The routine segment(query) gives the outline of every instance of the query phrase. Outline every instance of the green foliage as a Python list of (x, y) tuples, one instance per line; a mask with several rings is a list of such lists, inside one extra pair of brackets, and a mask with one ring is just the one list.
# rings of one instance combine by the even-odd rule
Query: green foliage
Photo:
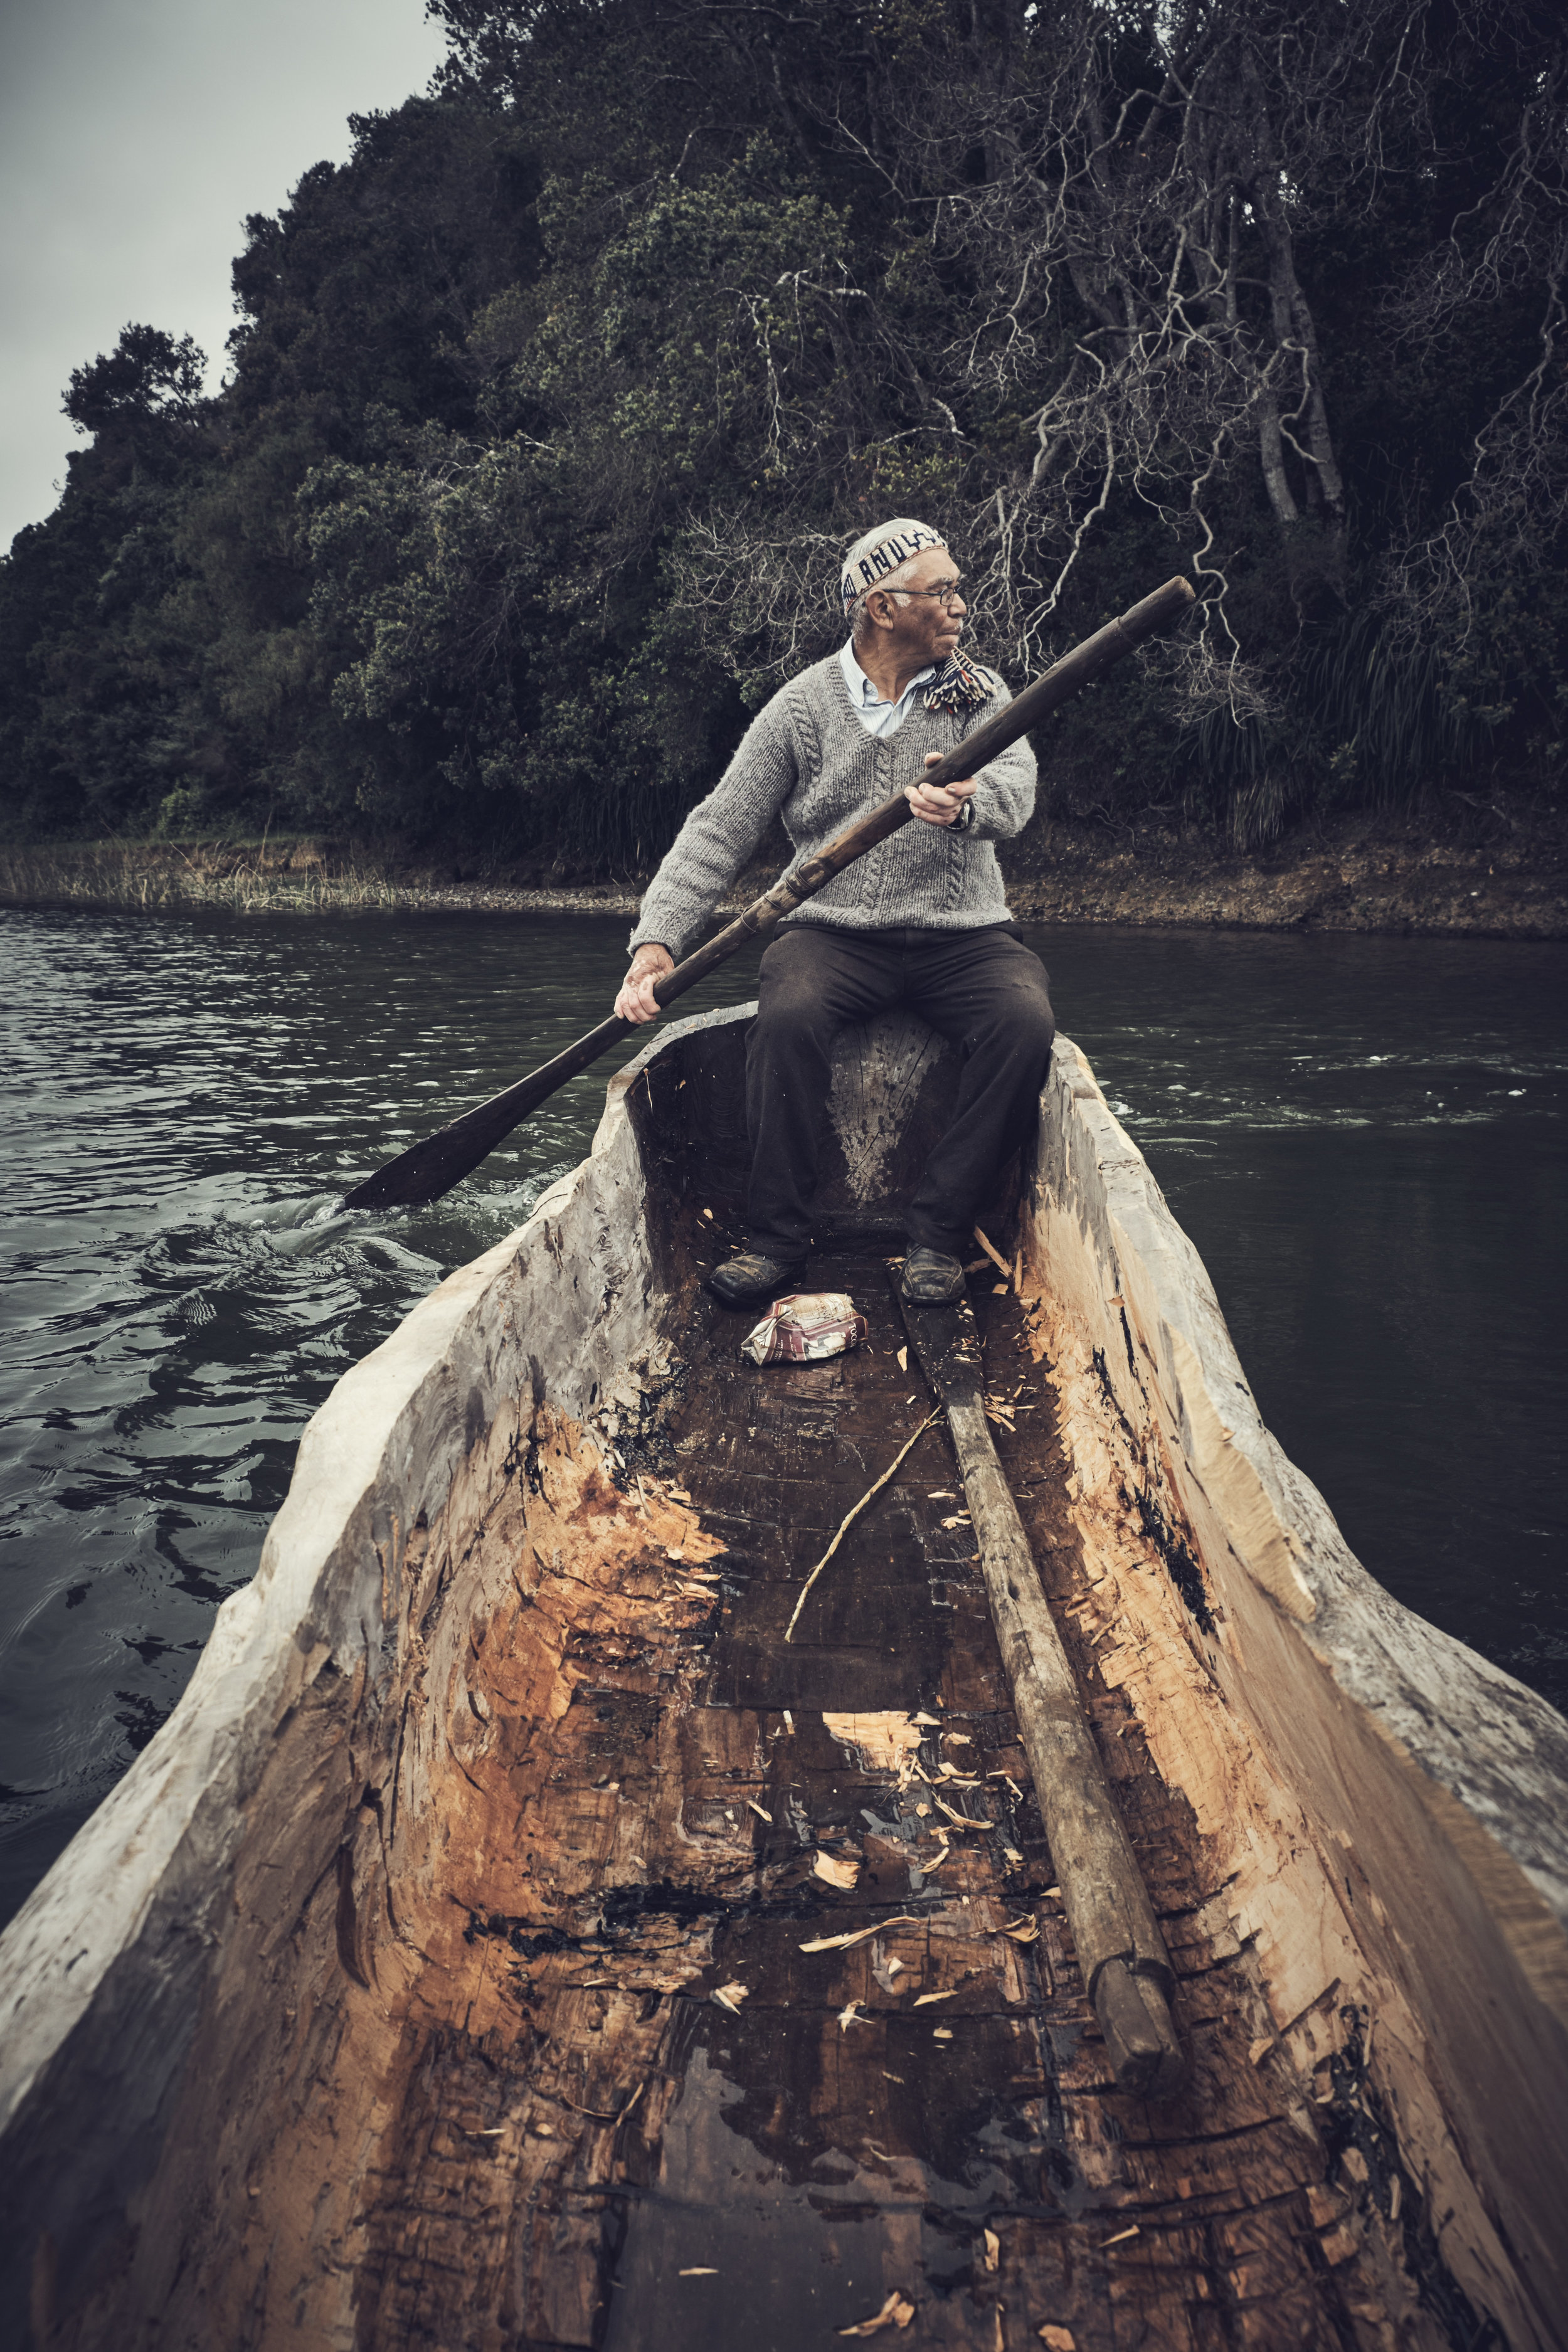
[(188, 335), (176, 343), (165, 331), (132, 323), (122, 331), (116, 352), (72, 373), (62, 406), (79, 430), (96, 435), (133, 421), (143, 423), (153, 416), (192, 421), (197, 413), (206, 358)]
[[(1525, 2), (1418, 20), (1403, 112), (1388, 100), (1389, 18), (1370, 0), (1358, 51), (1331, 0), (1215, 0), (1201, 71), (1279, 21), (1273, 55), (1334, 58), (1300, 105), (1276, 77), (1258, 101), (1307, 177), (1279, 200), (1342, 486), (1331, 512), (1295, 425), (1266, 493), (1250, 402), (1194, 330), (1175, 360), (1115, 342), (1110, 261), (1157, 289), (1185, 266), (1167, 204), (1175, 165), (1153, 107), (1174, 19), (1088, 0), (891, 0), (714, 15), (679, 0), (435, 0), (452, 47), (440, 95), (356, 121), (351, 161), (308, 171), (281, 214), (247, 221), (228, 383), (208, 399), (191, 341), (141, 325), (72, 375), (64, 404), (84, 436), (58, 509), (0, 564), (0, 824), (16, 837), (291, 824), (488, 843), (577, 873), (647, 871), (721, 764), (750, 706), (839, 632), (830, 593), (837, 549), (882, 512), (916, 512), (949, 530), (976, 586), (974, 644), (1016, 675), (1181, 568), (1196, 563), (1237, 692), (1198, 707), (1179, 667), (1154, 665), (1073, 707), (1050, 746), (1068, 801), (1109, 819), (1163, 803), (1255, 846), (1309, 808), (1408, 805), (1444, 789), (1552, 788), (1568, 730), (1568, 557), (1556, 461), (1563, 374), (1549, 264), (1562, 216), (1561, 36)], [(1279, 238), (1248, 204), (1231, 214), (1242, 329), (1261, 335)], [(1082, 120), (1121, 122), (1110, 144), (1048, 142), (1068, 94)], [(1379, 108), (1375, 169), (1322, 127), (1358, 136)], [(1192, 450), (1220, 446), (1194, 521)], [(1122, 453), (1101, 486), (1100, 423)], [(1090, 424), (1048, 440), (1047, 412)]]

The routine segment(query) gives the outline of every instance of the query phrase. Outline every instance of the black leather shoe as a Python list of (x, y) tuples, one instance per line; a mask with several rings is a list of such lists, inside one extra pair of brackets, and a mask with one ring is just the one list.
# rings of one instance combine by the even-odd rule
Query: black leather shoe
[(903, 1297), (911, 1304), (929, 1307), (954, 1305), (965, 1296), (964, 1270), (959, 1258), (925, 1246), (909, 1248), (904, 1263), (900, 1285)]
[(707, 1287), (725, 1306), (740, 1308), (788, 1294), (800, 1288), (805, 1276), (805, 1261), (784, 1262), (759, 1253), (744, 1253), (723, 1263), (708, 1276)]

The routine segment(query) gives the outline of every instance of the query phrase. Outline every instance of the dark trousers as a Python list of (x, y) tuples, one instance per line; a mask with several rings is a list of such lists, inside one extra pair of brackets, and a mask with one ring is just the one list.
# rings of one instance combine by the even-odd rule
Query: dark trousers
[(1055, 1032), (1043, 963), (1005, 928), (978, 930), (901, 929), (858, 932), (802, 924), (782, 931), (761, 959), (759, 1014), (747, 1045), (747, 1108), (752, 1161), (748, 1207), (752, 1248), (793, 1262), (807, 1253), (829, 1089), (831, 1045), (838, 1030), (899, 1006), (918, 1013), (959, 1050), (963, 1066), (954, 1118), (933, 1151), (907, 1213), (909, 1240), (956, 1255), (967, 1251), (976, 1213), (1005, 1160), (1032, 1130)]

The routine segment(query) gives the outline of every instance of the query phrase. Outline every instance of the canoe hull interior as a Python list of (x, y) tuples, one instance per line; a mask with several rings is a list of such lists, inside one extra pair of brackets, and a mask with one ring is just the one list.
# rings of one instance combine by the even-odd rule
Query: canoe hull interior
[[(441, 1286), (315, 1416), (254, 1586), (226, 1604), (184, 1702), (7, 1931), (0, 2183), (12, 2218), (5, 2295), (42, 2346), (724, 2345), (815, 2342), (907, 2289), (926, 2340), (990, 2348), (1056, 2323), (1098, 2344), (1563, 2342), (1568, 1728), (1542, 1701), (1387, 1600), (1260, 1423), (1203, 1270), (1074, 1047), (1058, 1047), (1032, 1162), (985, 1229), (1014, 1271), (983, 1281), (1005, 1455), (1173, 1951), (1195, 2081), (1165, 2110), (1108, 2097), (1020, 1754), (939, 1430), (789, 1646), (780, 1630), (816, 1544), (927, 1409), (900, 1369), (881, 1263), (889, 1220), (952, 1103), (955, 1066), (915, 1024), (851, 1034), (838, 1056), (821, 1231), (873, 1318), (873, 1353), (858, 1367), (743, 1368), (700, 1281), (732, 1226), (743, 1171), (743, 1012), (677, 1024), (615, 1081), (594, 1153), (509, 1240)], [(876, 1938), (819, 1957), (800, 1945), (881, 1921)]]

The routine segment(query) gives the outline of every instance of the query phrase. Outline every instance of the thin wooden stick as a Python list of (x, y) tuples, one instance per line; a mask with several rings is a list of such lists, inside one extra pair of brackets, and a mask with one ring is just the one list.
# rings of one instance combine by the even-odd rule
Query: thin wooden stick
[(1012, 1271), (1007, 1261), (1002, 1256), (982, 1229), (977, 1226), (973, 1229), (975, 1239), (1006, 1280), (1012, 1281)]
[(825, 1553), (806, 1580), (784, 1633), (784, 1640), (790, 1643), (805, 1600), (818, 1578), (828, 1564), (852, 1523), (892, 1477), (921, 1436), (943, 1417), (940, 1406), (920, 1426), (887, 1469), (845, 1517)]

